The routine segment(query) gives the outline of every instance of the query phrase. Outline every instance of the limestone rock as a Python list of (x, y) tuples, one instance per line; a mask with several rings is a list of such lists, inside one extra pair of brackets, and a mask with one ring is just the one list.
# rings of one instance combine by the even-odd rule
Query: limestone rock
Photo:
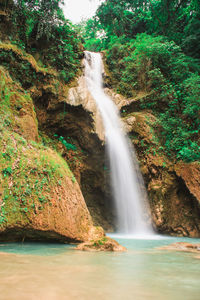
[(96, 252), (103, 251), (107, 251), (122, 252), (126, 251), (126, 248), (122, 246), (117, 242), (109, 237), (104, 237), (100, 239), (94, 239), (84, 243), (80, 244), (75, 248), (76, 250), (89, 251), (98, 251)]
[(177, 242), (166, 246), (160, 247), (157, 249), (164, 250), (168, 250), (181, 251), (185, 252), (200, 253), (200, 244), (193, 244), (185, 242)]
[(94, 130), (102, 142), (103, 140), (104, 142), (104, 129), (102, 119), (100, 113), (97, 108), (95, 101), (89, 91), (87, 87), (87, 85), (84, 76), (80, 76), (78, 80), (77, 86), (69, 89), (68, 94), (66, 100), (67, 103), (73, 106), (75, 106), (82, 105), (85, 110), (91, 113), (92, 113), (93, 117), (94, 125)]
[(200, 204), (200, 164), (199, 162), (195, 162), (193, 163), (179, 163), (175, 165), (175, 170), (177, 175), (182, 178), (191, 194), (197, 199)]
[[(86, 205), (79, 185), (64, 159), (54, 150), (40, 143), (38, 135), (38, 125), (35, 111), (32, 99), (15, 80), (14, 82), (6, 70), (0, 67), (0, 78), (4, 84), (2, 86), (0, 116), (1, 120), (0, 137), (0, 146), (2, 155), (0, 157), (0, 241), (47, 240), (53, 240), (71, 242), (84, 241), (102, 236), (102, 231), (94, 229), (92, 219)], [(43, 90), (49, 95), (52, 92), (48, 84)], [(8, 96), (9, 101), (6, 100)]]
[[(2, 190), (0, 200), (0, 212), (1, 216), (0, 231), (0, 241), (44, 240), (54, 240), (70, 242), (85, 241), (94, 237), (102, 236), (101, 230), (95, 230), (92, 220), (84, 200), (82, 193), (78, 184), (74, 178), (66, 163), (57, 153), (50, 149), (42, 148), (38, 149), (28, 144), (21, 147), (20, 140), (14, 139), (8, 147), (17, 145), (10, 173), (6, 173), (4, 163), (0, 168), (0, 174), (4, 173), (5, 177), (0, 176), (0, 189)], [(0, 144), (4, 144), (5, 134), (3, 140), (0, 140)], [(19, 163), (23, 160), (23, 166)]]
[(110, 98), (111, 96), (111, 100), (112, 99), (119, 109), (123, 106), (127, 105), (129, 101), (126, 98), (119, 94), (115, 93), (112, 89), (108, 88), (105, 88), (104, 91)]
[(26, 140), (38, 141), (38, 131), (37, 124), (35, 118), (34, 118), (30, 115), (27, 114), (19, 118), (18, 119), (18, 124), (21, 132), (24, 138), (28, 139)]

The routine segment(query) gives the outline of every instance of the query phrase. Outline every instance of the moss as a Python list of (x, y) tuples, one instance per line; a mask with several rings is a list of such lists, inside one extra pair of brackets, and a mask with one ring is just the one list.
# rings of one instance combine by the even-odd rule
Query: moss
[(43, 83), (48, 85), (50, 79), (57, 78), (58, 76), (57, 72), (53, 69), (45, 68), (40, 67), (35, 60), (34, 57), (24, 52), (20, 49), (14, 45), (10, 44), (4, 44), (0, 43), (0, 64), (8, 70), (13, 79), (21, 83), (26, 90), (29, 89), (35, 85), (40, 85), (42, 81)]
[[(0, 118), (1, 122), (0, 133), (0, 189), (2, 197), (0, 204), (0, 228), (16, 226), (18, 224), (25, 226), (29, 224), (31, 215), (36, 214), (40, 211), (47, 205), (51, 205), (51, 201), (52, 193), (57, 185), (62, 186), (63, 182), (67, 176), (74, 180), (74, 176), (71, 172), (67, 164), (61, 156), (54, 150), (49, 147), (52, 142), (50, 138), (46, 142), (46, 146), (43, 139), (39, 144), (39, 138), (35, 138), (37, 135), (37, 121), (32, 99), (28, 93), (24, 92), (20, 85), (12, 80), (7, 72), (2, 68), (0, 68)], [(28, 124), (30, 128), (27, 128), (27, 120), (31, 121)], [(35, 135), (31, 135), (33, 130), (36, 130)], [(30, 140), (32, 138), (35, 140)]]
[(105, 237), (100, 238), (102, 239), (95, 240), (91, 240), (92, 244), (92, 246), (97, 247), (104, 245), (105, 245), (106, 242), (108, 242), (108, 238), (104, 236)]
[(1, 228), (8, 224), (10, 226), (15, 225), (19, 222), (24, 225), (29, 223), (29, 215), (43, 209), (45, 205), (51, 201), (51, 192), (57, 184), (61, 185), (66, 176), (73, 178), (73, 176), (67, 164), (58, 153), (38, 143), (27, 143), (18, 135), (7, 130), (0, 134), (0, 147), (2, 150), (0, 154), (0, 183), (2, 191), (2, 200), (3, 200), (0, 219)]
[(0, 57), (4, 57), (6, 54), (7, 53), (14, 55), (18, 60), (23, 61), (29, 65), (36, 73), (43, 73), (45, 76), (48, 72), (48, 74), (57, 75), (57, 73), (52, 69), (40, 67), (32, 55), (28, 54), (24, 51), (16, 46), (17, 45), (2, 43), (0, 43)]
[(76, 179), (74, 175), (72, 177), (72, 182), (75, 183), (76, 181)]

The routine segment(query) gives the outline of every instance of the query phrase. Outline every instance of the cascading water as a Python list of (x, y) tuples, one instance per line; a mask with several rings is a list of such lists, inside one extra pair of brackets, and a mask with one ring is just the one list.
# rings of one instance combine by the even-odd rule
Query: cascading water
[(111, 171), (111, 178), (115, 204), (116, 205), (118, 233), (130, 235), (149, 235), (154, 233), (151, 225), (148, 221), (149, 217), (144, 207), (148, 206), (145, 202), (145, 198), (140, 187), (141, 183), (138, 178), (137, 171), (138, 167), (134, 152), (129, 143), (128, 139), (123, 132), (117, 108), (111, 99), (104, 93), (102, 80), (103, 66), (101, 55), (100, 53), (96, 53), (85, 51), (85, 76), (88, 88), (91, 94), (94, 99), (101, 114), (105, 130), (106, 144), (107, 145)]

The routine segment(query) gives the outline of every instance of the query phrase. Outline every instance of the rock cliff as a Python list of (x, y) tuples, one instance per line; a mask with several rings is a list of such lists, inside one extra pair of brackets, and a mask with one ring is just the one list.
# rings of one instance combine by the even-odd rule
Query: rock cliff
[[(0, 157), (0, 241), (35, 240), (56, 240), (70, 242), (84, 241), (103, 236), (103, 232), (93, 226), (93, 222), (86, 205), (78, 183), (67, 163), (61, 155), (62, 147), (61, 143), (54, 137), (54, 141), (50, 138), (45, 137), (39, 129), (43, 124), (41, 116), (43, 112), (42, 108), (47, 104), (49, 99), (59, 102), (59, 92), (55, 93), (55, 85), (59, 83), (55, 73), (40, 68), (32, 56), (22, 53), (20, 49), (9, 44), (1, 44), (1, 62), (3, 66), (0, 70), (0, 116), (1, 120), (0, 137), (1, 152)], [(49, 136), (54, 136), (61, 126), (56, 127), (57, 123), (53, 121), (49, 128)], [(81, 117), (85, 119), (86, 114), (83, 110)], [(59, 113), (55, 118), (61, 122)], [(20, 73), (26, 70), (24, 76)], [(66, 88), (62, 85), (62, 91)], [(66, 97), (61, 93), (62, 97)]]

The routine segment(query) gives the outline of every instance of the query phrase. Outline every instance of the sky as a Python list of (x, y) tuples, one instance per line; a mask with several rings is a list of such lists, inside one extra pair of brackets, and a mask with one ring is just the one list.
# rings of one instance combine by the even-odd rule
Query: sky
[(65, 0), (65, 4), (64, 11), (66, 18), (70, 19), (73, 23), (78, 23), (83, 19), (87, 19), (91, 17), (95, 14), (96, 10), (100, 4), (104, 0)]

